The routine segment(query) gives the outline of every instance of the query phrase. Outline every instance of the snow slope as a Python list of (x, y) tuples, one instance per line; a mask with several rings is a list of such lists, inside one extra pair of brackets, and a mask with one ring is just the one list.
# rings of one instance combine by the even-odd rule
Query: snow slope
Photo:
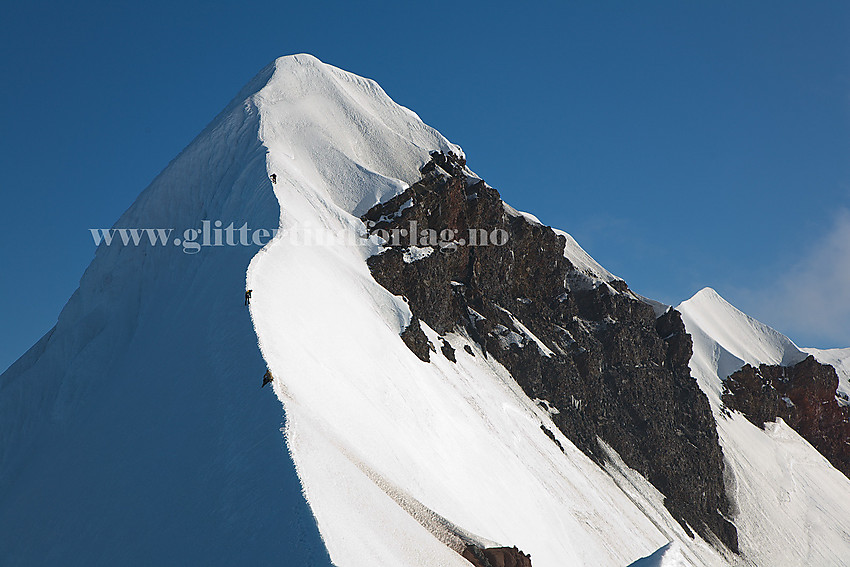
[(694, 353), (690, 365), (692, 373), (711, 402), (727, 467), (728, 491), (737, 510), (733, 519), (738, 531), (739, 543), (744, 557), (759, 565), (810, 566), (832, 566), (847, 565), (850, 548), (850, 480), (829, 464), (827, 460), (781, 420), (761, 430), (737, 412), (725, 412), (720, 397), (723, 390), (722, 380), (745, 364), (793, 364), (807, 357), (790, 339), (739, 311), (710, 288), (705, 288), (677, 307), (694, 342)]
[(678, 547), (675, 543), (670, 543), (661, 548), (651, 555), (641, 559), (633, 563), (628, 567), (686, 567), (687, 565)]
[[(0, 565), (187, 565), (280, 564), (297, 566), (330, 564), (280, 431), (284, 419), (278, 401), (259, 385), (265, 368), (243, 299), (245, 269), (258, 247), (206, 248), (194, 255), (183, 254), (181, 247), (100, 247), (53, 329), (0, 377)], [(219, 219), (274, 229), (279, 222), (278, 206), (266, 174), (266, 150), (256, 137), (261, 120), (250, 96), (266, 83), (274, 69), (265, 70), (162, 172), (115, 224), (121, 227), (199, 227), (201, 220)]]

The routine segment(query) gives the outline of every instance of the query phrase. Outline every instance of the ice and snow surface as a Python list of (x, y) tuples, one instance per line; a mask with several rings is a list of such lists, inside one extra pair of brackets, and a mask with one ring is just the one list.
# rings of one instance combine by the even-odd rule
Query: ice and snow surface
[[(100, 247), (53, 330), (0, 377), (0, 564), (11, 565), (330, 565), (329, 559), (284, 444), (280, 403), (259, 386), (265, 367), (243, 298), (245, 270), (258, 247), (208, 247), (194, 255), (183, 254), (181, 247)], [(200, 226), (201, 220), (217, 220), (273, 229), (279, 224), (278, 206), (266, 174), (266, 151), (257, 138), (259, 115), (248, 97), (268, 81), (272, 67), (260, 74), (208, 128), (159, 175), (115, 225), (121, 227), (172, 227), (179, 231)]]
[(671, 542), (661, 548), (651, 555), (641, 559), (633, 563), (628, 567), (687, 567), (688, 563), (685, 560), (677, 544)]
[(727, 302), (712, 288), (704, 288), (682, 305), (687, 307), (688, 318), (730, 353), (747, 363), (754, 364), (763, 363), (767, 364), (792, 365), (806, 358), (791, 340), (777, 331), (745, 314)]
[(423, 259), (431, 255), (435, 249), (434, 247), (426, 247), (410, 246), (403, 252), (403, 261), (406, 263), (412, 263)]
[[(53, 330), (3, 376), (0, 391), (0, 552), (8, 564), (273, 563), (302, 566), (328, 562), (300, 494), (302, 488), (332, 561), (343, 567), (469, 565), (455, 551), (465, 540), (485, 545), (515, 545), (532, 554), (534, 567), (573, 565), (723, 565), (738, 561), (687, 535), (663, 508), (663, 496), (613, 454), (604, 471), (574, 447), (553, 425), (548, 411), (526, 397), (510, 375), (463, 335), (449, 335), (458, 363), (434, 351), (430, 365), (417, 359), (398, 337), (411, 315), (406, 303), (374, 282), (365, 261), (379, 244), (326, 244), (363, 230), (357, 216), (413, 183), (430, 150), (461, 151), (411, 112), (393, 102), (377, 84), (302, 55), (283, 58), (261, 73), (140, 197), (117, 225), (193, 227), (211, 217), (282, 229), (267, 247), (206, 249), (191, 257), (171, 249), (101, 248)], [(765, 433), (735, 415), (717, 419), (732, 476), (744, 550), (761, 565), (800, 564), (807, 558), (828, 566), (847, 556), (847, 481), (782, 423)], [(727, 369), (739, 363), (794, 359), (797, 348), (708, 295), (685, 309), (689, 330), (695, 333), (694, 373), (718, 410), (717, 388)], [(616, 280), (567, 234), (566, 256), (597, 283)], [(297, 483), (278, 429), (284, 412), (258, 385), (264, 364), (257, 354), (257, 340), (286, 414), (285, 437), (301, 487)], [(252, 290), (252, 331), (241, 301), (244, 284)], [(310, 232), (314, 245), (291, 236)], [(529, 341), (535, 339), (517, 320), (516, 327)], [(541, 429), (553, 431), (563, 452)], [(438, 346), (438, 336), (425, 326), (426, 335)]]

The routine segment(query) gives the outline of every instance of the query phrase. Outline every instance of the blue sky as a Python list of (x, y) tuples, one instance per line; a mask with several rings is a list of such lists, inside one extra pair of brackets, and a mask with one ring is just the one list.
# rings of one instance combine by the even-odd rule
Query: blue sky
[(11, 363), (51, 327), (95, 252), (88, 228), (111, 226), (144, 187), (223, 107), (254, 74), (277, 56), (307, 51), (329, 63), (377, 80), (395, 100), (413, 110), (466, 151), (470, 166), (500, 191), (508, 202), (572, 233), (595, 258), (645, 295), (676, 304), (706, 285), (805, 346), (850, 346), (850, 24), (850, 4), (843, 2), (694, 2), (470, 3), (383, 3), (63, 2), (6, 3), (0, 27), (0, 203), (0, 371)]

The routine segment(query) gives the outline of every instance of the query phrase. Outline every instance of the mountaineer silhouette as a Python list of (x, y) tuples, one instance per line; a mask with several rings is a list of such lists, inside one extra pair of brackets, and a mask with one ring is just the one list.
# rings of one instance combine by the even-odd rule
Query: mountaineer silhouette
[(273, 377), (270, 370), (267, 369), (267, 370), (263, 377), (263, 382), (261, 388), (266, 386), (265, 385), (272, 382), (273, 381)]

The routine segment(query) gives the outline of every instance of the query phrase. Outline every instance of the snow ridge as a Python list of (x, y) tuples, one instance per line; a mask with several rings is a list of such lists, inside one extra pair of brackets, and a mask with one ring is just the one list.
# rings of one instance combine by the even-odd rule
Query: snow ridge
[[(256, 249), (244, 246), (207, 248), (194, 255), (183, 254), (179, 247), (119, 246), (99, 246), (76, 291), (62, 311), (54, 328), (0, 378), (0, 554), (7, 565), (268, 564), (285, 557), (304, 566), (330, 564), (279, 430), (283, 420), (279, 403), (258, 388), (265, 368), (243, 303), (244, 273)], [(257, 228), (276, 228), (280, 214), (266, 171), (266, 151), (257, 136), (261, 120), (252, 95), (270, 80), (273, 65), (261, 72), (194, 141), (167, 166), (116, 223), (115, 227), (174, 227), (176, 235), (209, 219)], [(269, 538), (257, 527), (285, 524), (291, 537)]]

